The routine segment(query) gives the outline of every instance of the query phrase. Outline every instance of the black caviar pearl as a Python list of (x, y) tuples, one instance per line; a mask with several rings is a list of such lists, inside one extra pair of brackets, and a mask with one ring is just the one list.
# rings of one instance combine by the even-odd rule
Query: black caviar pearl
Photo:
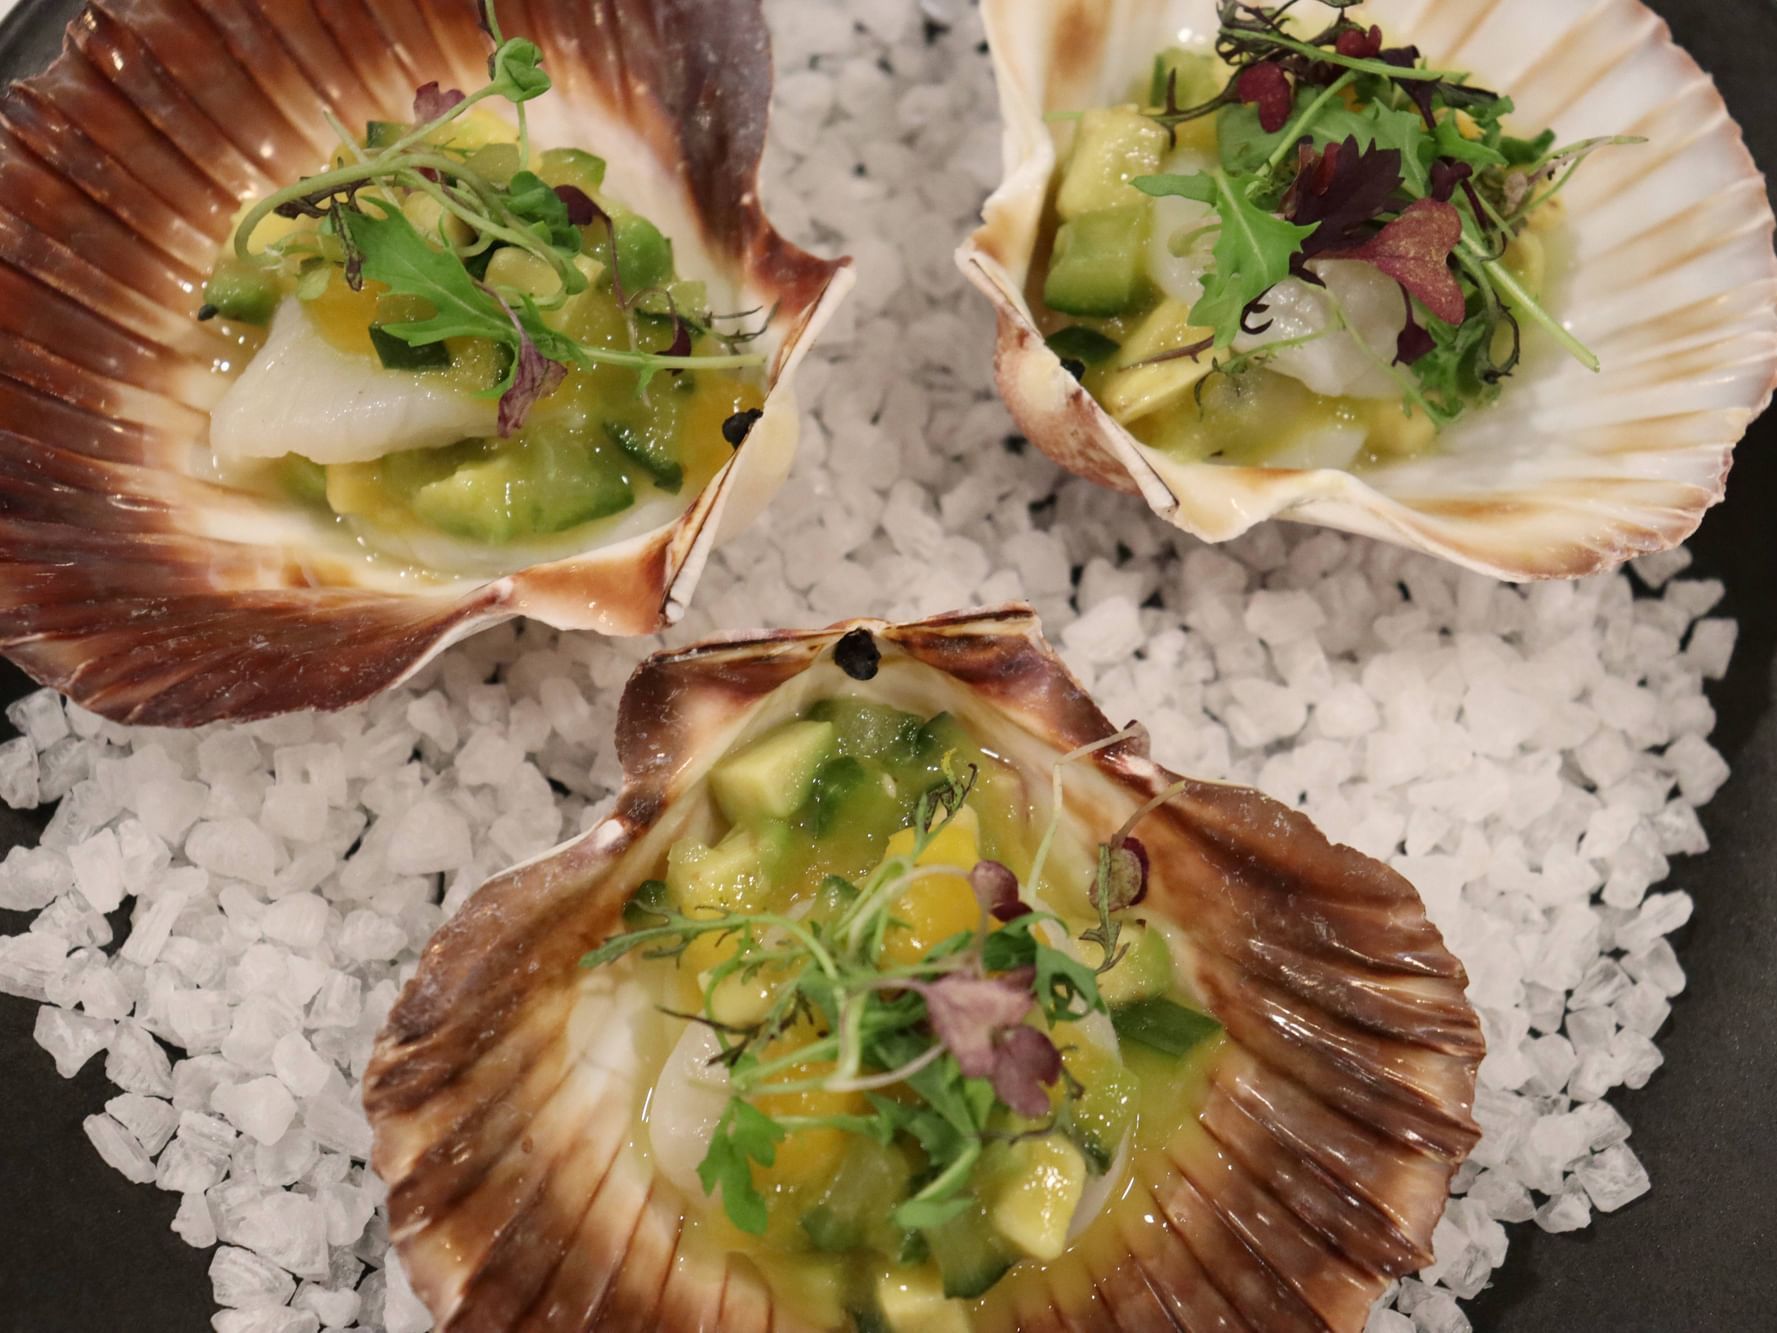
[(835, 661), (848, 676), (857, 681), (869, 681), (877, 675), (881, 657), (881, 653), (869, 631), (862, 629), (854, 629), (841, 637), (834, 649)]
[(724, 438), (732, 447), (737, 448), (746, 440), (753, 426), (763, 415), (762, 409), (752, 408), (737, 412), (724, 421), (722, 431)]

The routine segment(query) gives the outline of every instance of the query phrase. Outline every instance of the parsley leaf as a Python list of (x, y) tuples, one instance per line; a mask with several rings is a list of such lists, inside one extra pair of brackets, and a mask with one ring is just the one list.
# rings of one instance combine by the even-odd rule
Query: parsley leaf
[(767, 1225), (767, 1207), (751, 1178), (751, 1163), (769, 1167), (775, 1163), (776, 1145), (786, 1137), (786, 1131), (777, 1122), (739, 1097), (732, 1097), (716, 1128), (707, 1153), (697, 1173), (707, 1195), (720, 1188), (725, 1213), (737, 1228), (750, 1235), (763, 1235)]

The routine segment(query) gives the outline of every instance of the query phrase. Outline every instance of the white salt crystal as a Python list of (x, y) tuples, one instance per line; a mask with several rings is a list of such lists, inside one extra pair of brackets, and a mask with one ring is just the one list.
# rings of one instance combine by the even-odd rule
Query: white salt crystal
[(171, 1228), (186, 1244), (199, 1249), (208, 1249), (215, 1245), (217, 1240), (213, 1218), (201, 1192), (190, 1192), (182, 1194)]
[(370, 1126), (356, 1100), (347, 1101), (328, 1095), (319, 1095), (307, 1102), (303, 1110), (303, 1125), (321, 1146), (357, 1158), (368, 1158), (371, 1143)]
[(193, 828), (186, 840), (185, 852), (192, 862), (213, 874), (268, 888), (274, 881), (276, 865), (274, 845), (263, 829), (250, 818), (229, 818), (200, 823)]
[(1696, 805), (1708, 804), (1729, 776), (1729, 766), (1717, 751), (1698, 735), (1684, 735), (1673, 742), (1665, 751), (1665, 762), (1676, 778), (1687, 802)]
[(330, 971), (323, 978), (309, 1009), (308, 1021), (311, 1026), (318, 1029), (349, 1028), (358, 1023), (362, 1008), (362, 983), (358, 978), (338, 971)]
[(1565, 1192), (1555, 1196), (1536, 1211), (1535, 1220), (1540, 1228), (1549, 1233), (1563, 1233), (1580, 1229), (1588, 1225), (1591, 1219), (1591, 1209), (1584, 1195), (1578, 1192)]
[(1647, 983), (1664, 996), (1676, 995), (1684, 989), (1685, 977), (1672, 945), (1664, 938), (1659, 938), (1639, 950), (1628, 953), (1624, 959), (1625, 970), (1639, 982)]
[(122, 957), (132, 962), (145, 966), (155, 963), (159, 958), (188, 899), (184, 891), (172, 890), (161, 894), (138, 910), (130, 934), (120, 951)]
[(349, 957), (362, 962), (384, 961), (394, 958), (406, 945), (405, 932), (395, 923), (368, 909), (351, 912), (345, 919), (339, 937), (339, 948)]
[(426, 799), (412, 806), (396, 823), (387, 851), (390, 867), (398, 874), (426, 874), (457, 869), (467, 863), (473, 855), (469, 827), (461, 812), (444, 800)]
[(1246, 605), (1244, 623), (1248, 631), (1269, 645), (1282, 644), (1310, 636), (1326, 622), (1326, 614), (1307, 592), (1295, 591), (1273, 591), (1261, 590), (1252, 594)]
[(252, 1150), (252, 1164), (255, 1177), (266, 1185), (292, 1186), (301, 1180), (320, 1155), (318, 1148), (311, 1136), (299, 1128), (292, 1128), (273, 1145), (257, 1144)]
[[(195, 1140), (180, 1132), (159, 1156), (154, 1183), (161, 1189), (179, 1193), (189, 1199), (215, 1186), (222, 1178), (227, 1168), (226, 1156), (220, 1159), (200, 1149)], [(203, 1247), (214, 1243), (214, 1231), (212, 1222), (209, 1241), (203, 1242)], [(191, 1244), (198, 1245), (199, 1241), (191, 1240)]]
[(482, 726), (473, 733), (458, 754), (452, 771), (464, 786), (500, 786), (511, 778), (524, 758), (523, 751), (494, 728)]
[(213, 1098), (213, 1105), (241, 1131), (263, 1144), (272, 1144), (282, 1138), (295, 1118), (296, 1104), (289, 1090), (277, 1078), (263, 1077), (231, 1087), (219, 1088)]
[(1738, 635), (1738, 626), (1734, 621), (1714, 618), (1700, 620), (1692, 626), (1689, 640), (1684, 653), (1687, 664), (1706, 679), (1717, 680), (1724, 678), (1727, 674)]
[(1415, 1325), (1409, 1317), (1394, 1310), (1379, 1306), (1371, 1311), (1364, 1333), (1415, 1333)]
[(325, 1220), (317, 1203), (305, 1196), (280, 1189), (251, 1194), (231, 1205), (227, 1229), (219, 1224), (219, 1232), (232, 1243), (243, 1246), (299, 1276), (323, 1280), (329, 1273)]
[(166, 1097), (172, 1094), (171, 1064), (168, 1056), (143, 1027), (135, 1023), (118, 1024), (111, 1038), (105, 1069), (106, 1077), (124, 1091)]
[(1627, 1144), (1619, 1144), (1599, 1152), (1576, 1169), (1575, 1176), (1596, 1209), (1602, 1212), (1613, 1212), (1646, 1193), (1651, 1187), (1648, 1174)]
[(249, 732), (242, 730), (219, 729), (210, 732), (200, 743), (197, 750), (199, 774), (206, 783), (238, 776), (259, 768), (263, 760), (260, 749)]
[(322, 940), (328, 918), (328, 905), (322, 897), (308, 893), (300, 893), (281, 898), (269, 906), (260, 921), (260, 928), (266, 938), (300, 950), (312, 949)]
[(181, 839), (203, 812), (209, 800), (209, 788), (202, 783), (176, 778), (156, 782), (137, 793), (137, 814), (145, 828), (170, 843)]
[(122, 858), (116, 833), (107, 828), (90, 839), (70, 849), (69, 856), (77, 889), (96, 912), (109, 913), (121, 904), (125, 888)]
[(6, 709), (6, 717), (37, 751), (45, 750), (71, 733), (61, 697), (52, 689), (40, 689), (10, 704)]
[(226, 994), (202, 989), (177, 992), (168, 1002), (168, 1018), (174, 1037), (188, 1053), (195, 1054), (219, 1049), (232, 1024), (231, 1009)]
[(1380, 715), (1374, 703), (1360, 685), (1347, 681), (1337, 685), (1328, 693), (1314, 701), (1313, 713), (1316, 724), (1321, 734), (1333, 739), (1351, 739), (1374, 731), (1380, 724)]
[(28, 737), (19, 737), (0, 744), (0, 801), (14, 809), (36, 808), (40, 800), (39, 762), (36, 749)]
[(1307, 722), (1307, 701), (1290, 688), (1262, 680), (1248, 678), (1235, 681), (1232, 686), (1234, 703), (1228, 708), (1225, 720), (1235, 741), (1244, 747), (1255, 748), (1295, 735)]
[(1638, 952), (1651, 946), (1655, 941), (1684, 925), (1690, 918), (1694, 904), (1689, 894), (1681, 891), (1650, 895), (1632, 919), (1618, 929), (1616, 939), (1617, 946), (1628, 953)]
[(273, 996), (256, 994), (245, 998), (234, 1011), (230, 1031), (220, 1045), (223, 1056), (245, 1069), (257, 1073), (269, 1073), (272, 1068), (272, 1053), (278, 1039), (300, 1026), (300, 1012)]
[(339, 1182), (317, 1190), (316, 1198), (325, 1218), (329, 1243), (335, 1246), (348, 1246), (358, 1242), (376, 1209), (376, 1201), (370, 1191), (354, 1184)]
[(392, 1253), (386, 1269), (387, 1282), (383, 1317), (386, 1333), (423, 1333), (432, 1328), (433, 1322), (429, 1311), (413, 1292), (397, 1256)]
[(0, 868), (0, 911), (37, 911), (47, 906), (59, 896), (73, 887), (73, 872), (67, 860), (59, 851), (48, 848), (28, 848), (21, 845), (10, 848)]
[(1063, 632), (1062, 641), (1068, 653), (1096, 666), (1125, 661), (1141, 645), (1142, 633), (1139, 609), (1128, 597), (1114, 597), (1089, 608)]
[(99, 1114), (85, 1117), (83, 1131), (105, 1162), (133, 1182), (145, 1184), (155, 1179), (155, 1168), (141, 1145), (131, 1133), (109, 1115)]
[(344, 1328), (353, 1323), (359, 1311), (361, 1297), (352, 1289), (337, 1290), (312, 1282), (304, 1281), (292, 1302), (292, 1308), (313, 1312), (322, 1328)]
[(312, 1045), (298, 1032), (290, 1032), (281, 1037), (273, 1048), (272, 1057), (273, 1069), (277, 1076), (294, 1095), (300, 1098), (307, 1098), (319, 1092), (325, 1085), (333, 1069), (331, 1063), (317, 1056)]
[(282, 1306), (294, 1293), (297, 1282), (277, 1265), (244, 1248), (225, 1244), (214, 1253), (209, 1270), (215, 1303), (236, 1309)]
[(105, 1105), (106, 1112), (115, 1120), (129, 1130), (150, 1157), (157, 1155), (172, 1137), (179, 1120), (179, 1113), (167, 1100), (126, 1093), (110, 1099)]
[(276, 783), (266, 792), (261, 809), (261, 819), (266, 828), (278, 836), (300, 843), (311, 842), (321, 837), (325, 829), (328, 806), (325, 794), (312, 783)]
[(95, 1055), (109, 1046), (115, 1030), (114, 1023), (67, 1010), (44, 1005), (37, 1013), (33, 1035), (35, 1040), (52, 1056), (58, 1073), (64, 1078), (72, 1078)]

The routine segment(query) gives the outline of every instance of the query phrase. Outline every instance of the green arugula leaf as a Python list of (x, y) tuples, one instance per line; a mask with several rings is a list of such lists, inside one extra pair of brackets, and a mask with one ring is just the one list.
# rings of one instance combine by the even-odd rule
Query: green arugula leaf
[(1479, 169), (1507, 165), (1508, 160), (1503, 153), (1482, 141), (1466, 139), (1458, 128), (1454, 114), (1439, 121), (1436, 134), (1437, 151), (1441, 156), (1469, 163)]
[(412, 345), (422, 345), (453, 337), (481, 337), (518, 351), (519, 333), (498, 303), (478, 287), (458, 258), (430, 246), (400, 211), (390, 207), (380, 217), (370, 211), (339, 210), (338, 216), (353, 245), (362, 253), (364, 277), (386, 284), (394, 294), (422, 297), (433, 305), (437, 313), (429, 319), (387, 325), (385, 331)]
[(1294, 225), (1262, 209), (1251, 196), (1264, 182), (1256, 176), (1232, 176), (1220, 168), (1190, 176), (1154, 176), (1137, 178), (1132, 183), (1150, 195), (1178, 195), (1214, 205), (1221, 221), (1214, 252), (1214, 266), (1204, 279), (1204, 296), (1191, 311), (1191, 324), (1214, 330), (1217, 349), (1228, 348), (1239, 334), (1245, 308), (1290, 275), (1290, 262), (1314, 228)]
[(1095, 969), (1084, 964), (1067, 953), (1037, 942), (1035, 957), (1037, 998), (1051, 1023), (1077, 1020), (1104, 1008), (1097, 984)]
[[(508, 190), (506, 203), (513, 213), (532, 227), (542, 239), (571, 256), (579, 254), (581, 247), (580, 230), (571, 223), (567, 206), (551, 187), (532, 171), (522, 170), (513, 175)], [(584, 290), (584, 278), (576, 289), (570, 286), (570, 290)]]
[(1414, 111), (1394, 109), (1380, 103), (1370, 103), (1358, 109), (1340, 105), (1327, 108), (1316, 121), (1312, 134), (1318, 148), (1324, 149), (1330, 143), (1355, 138), (1362, 149), (1393, 149), (1401, 153), (1403, 181), (1412, 196), (1421, 197), (1430, 192), (1430, 164), (1435, 154), (1435, 145), (1423, 121)]
[(520, 103), (534, 99), (549, 91), (552, 85), (550, 76), (541, 69), (542, 53), (535, 43), (521, 38), (513, 38), (502, 44), (495, 53), (492, 63), (492, 86), (498, 94), (515, 103)]
[(718, 1124), (707, 1153), (697, 1170), (706, 1194), (712, 1194), (720, 1187), (725, 1213), (738, 1229), (752, 1235), (763, 1235), (769, 1218), (765, 1202), (752, 1181), (751, 1163), (769, 1167), (775, 1163), (776, 1145), (786, 1137), (786, 1131), (777, 1122), (739, 1097), (732, 1097)]

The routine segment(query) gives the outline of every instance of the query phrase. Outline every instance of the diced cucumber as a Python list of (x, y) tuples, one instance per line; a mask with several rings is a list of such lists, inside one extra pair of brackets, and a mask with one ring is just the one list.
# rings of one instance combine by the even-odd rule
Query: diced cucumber
[(791, 830), (779, 821), (765, 821), (733, 831), (713, 848), (682, 839), (669, 850), (666, 880), (671, 899), (682, 913), (701, 908), (724, 907), (733, 910), (755, 910), (767, 899), (776, 873), (791, 845)]
[(1198, 106), (1214, 98), (1221, 91), (1215, 58), (1209, 54), (1189, 51), (1174, 47), (1156, 56), (1148, 98), (1150, 106), (1157, 108), (1165, 106), (1169, 85), (1173, 88), (1176, 106), (1182, 109)]
[(900, 827), (903, 805), (893, 778), (873, 761), (843, 755), (822, 765), (813, 787), (813, 832), (818, 839), (843, 834), (885, 842)]
[(852, 1333), (894, 1333), (894, 1331), (879, 1311), (872, 1306), (856, 1306), (848, 1308), (846, 1313), (851, 1325)]
[(263, 325), (269, 322), (283, 296), (282, 286), (272, 273), (234, 259), (225, 259), (217, 265), (206, 285), (204, 300), (220, 317), (243, 323)]
[(1151, 289), (1147, 274), (1147, 248), (1153, 210), (1145, 203), (1109, 208), (1082, 214), (1061, 225), (1044, 285), (1044, 300), (1052, 310), (1078, 316), (1109, 317), (1128, 313), (1148, 297)]
[(1064, 1137), (1053, 1134), (1012, 1144), (988, 1194), (988, 1215), (995, 1229), (1016, 1251), (1045, 1262), (1059, 1258), (1066, 1248), (1069, 1227), (1082, 1195), (1088, 1168), (1083, 1153)]
[(913, 756), (923, 724), (917, 716), (888, 707), (844, 698), (831, 698), (818, 702), (810, 711), (810, 717), (831, 722), (835, 727), (839, 753), (850, 757), (876, 759), (891, 764), (904, 763)]
[(870, 1138), (852, 1137), (845, 1157), (817, 1202), (803, 1217), (801, 1225), (815, 1250), (832, 1253), (867, 1248), (886, 1250), (894, 1248), (900, 1240), (889, 1215), (907, 1193), (910, 1171), (906, 1158), (896, 1149)]
[(1101, 1175), (1110, 1169), (1136, 1118), (1140, 1081), (1113, 1056), (1099, 1048), (1088, 1048), (1092, 1053), (1074, 1052), (1066, 1057), (1069, 1072), (1082, 1084), (1082, 1091), (1064, 1103), (1058, 1115), (1057, 1127), (1082, 1152), (1093, 1175)]
[(624, 291), (632, 296), (645, 290), (666, 285), (671, 281), (674, 264), (672, 244), (650, 221), (636, 214), (626, 213), (615, 217), (614, 224), (616, 259)]
[(1168, 144), (1167, 132), (1133, 106), (1088, 109), (1081, 117), (1074, 146), (1057, 195), (1057, 213), (1065, 221), (1091, 213), (1142, 201), (1143, 197), (1128, 183), (1136, 177), (1157, 173)]
[(1112, 1021), (1120, 1039), (1127, 1042), (1136, 1042), (1173, 1056), (1182, 1056), (1221, 1031), (1221, 1026), (1212, 1018), (1165, 998), (1151, 998), (1112, 1012)]
[(401, 371), (424, 371), (448, 369), (453, 361), (446, 345), (443, 341), (421, 344), (412, 344), (391, 333), (381, 324), (369, 325), (370, 340), (384, 369)]
[(837, 744), (834, 725), (820, 721), (788, 722), (721, 763), (710, 774), (711, 791), (725, 817), (737, 823), (760, 816), (784, 819), (794, 813), (809, 796), (821, 766), (833, 756)]
[(1009, 1252), (979, 1207), (969, 1210), (941, 1226), (923, 1231), (940, 1273), (943, 1295), (968, 1301), (979, 1297), (997, 1283), (1011, 1267), (1017, 1256)]
[(625, 925), (632, 929), (643, 929), (660, 922), (661, 918), (670, 905), (670, 892), (665, 880), (649, 879), (639, 885), (624, 908), (622, 915)]
[(673, 455), (672, 442), (647, 425), (637, 426), (622, 422), (608, 420), (603, 424), (606, 435), (617, 448), (640, 465), (658, 487), (670, 494), (677, 494), (683, 485), (683, 468)]
[(297, 454), (291, 453), (284, 456), (277, 464), (277, 475), (279, 483), (288, 494), (302, 504), (324, 508), (327, 503), (327, 477), (325, 467)]
[(1124, 927), (1123, 940), (1129, 947), (1120, 962), (1098, 978), (1099, 991), (1107, 1006), (1115, 1008), (1132, 1004), (1138, 1001), (1167, 994), (1173, 987), (1173, 962), (1170, 946), (1161, 930), (1146, 925), (1132, 924)]
[(606, 161), (591, 153), (575, 148), (558, 148), (545, 151), (539, 160), (538, 175), (551, 186), (573, 185), (591, 196), (602, 186), (606, 172)]
[(967, 1308), (959, 1301), (947, 1298), (938, 1277), (927, 1268), (893, 1270), (884, 1274), (877, 1283), (877, 1310), (893, 1333), (969, 1333), (971, 1322)]
[(1084, 325), (1069, 325), (1050, 335), (1045, 341), (1048, 348), (1064, 360), (1075, 360), (1085, 365), (1097, 364), (1116, 354), (1120, 349), (1120, 344), (1107, 336)]
[(411, 501), (415, 515), (446, 532), (473, 540), (497, 543), (553, 534), (626, 509), (634, 503), (634, 493), (625, 479), (589, 456), (585, 448), (569, 436), (534, 429), (457, 468), (451, 475), (420, 487)]
[(414, 130), (416, 126), (410, 123), (379, 120), (372, 120), (367, 123), (365, 143), (368, 149), (384, 149), (392, 146)]

